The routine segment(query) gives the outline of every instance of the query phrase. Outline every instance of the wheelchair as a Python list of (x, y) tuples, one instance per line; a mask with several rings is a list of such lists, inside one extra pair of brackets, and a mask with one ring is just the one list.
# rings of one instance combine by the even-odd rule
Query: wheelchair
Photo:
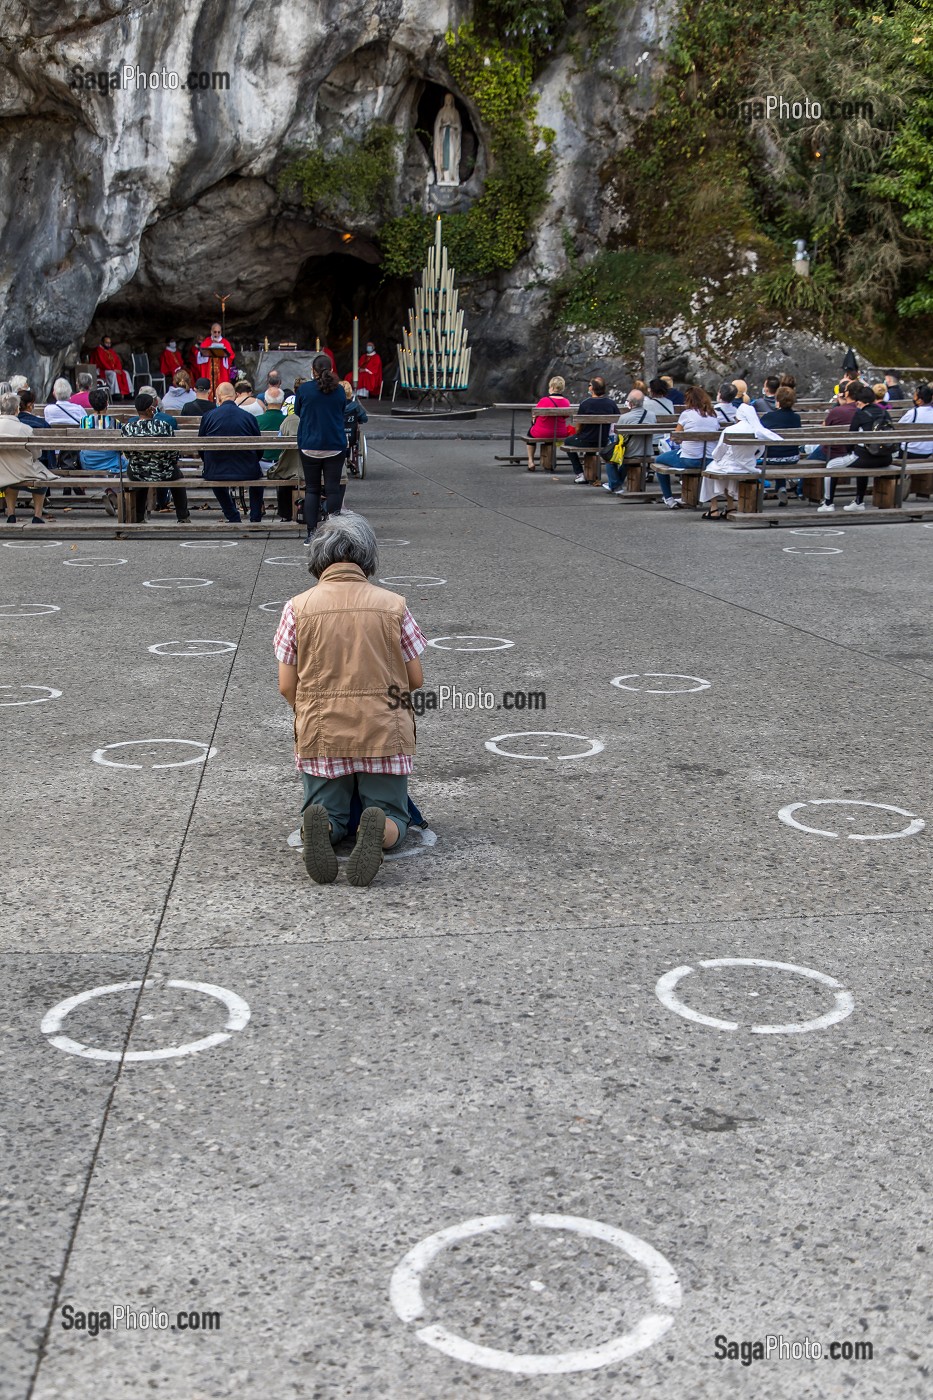
[(347, 428), (347, 453), (346, 464), (348, 475), (360, 479), (365, 477), (367, 461), (367, 448), (365, 436), (359, 424), (353, 424)]

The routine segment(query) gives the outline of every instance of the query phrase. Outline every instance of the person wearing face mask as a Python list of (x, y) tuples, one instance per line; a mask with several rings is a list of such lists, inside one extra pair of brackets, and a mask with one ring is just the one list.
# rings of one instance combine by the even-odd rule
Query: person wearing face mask
[(177, 371), (184, 368), (182, 353), (178, 350), (176, 340), (170, 339), (166, 344), (160, 355), (160, 363), (159, 372), (165, 379), (167, 383), (174, 383), (174, 377)]
[(383, 369), (381, 358), (376, 352), (373, 342), (366, 342), (365, 351), (359, 358), (357, 398), (371, 397), (378, 397), (382, 388)]
[(121, 359), (112, 346), (112, 338), (106, 334), (102, 339), (100, 345), (90, 352), (90, 360), (98, 369), (102, 378), (106, 380), (114, 396), (130, 397), (131, 391), (129, 379), (123, 368)]

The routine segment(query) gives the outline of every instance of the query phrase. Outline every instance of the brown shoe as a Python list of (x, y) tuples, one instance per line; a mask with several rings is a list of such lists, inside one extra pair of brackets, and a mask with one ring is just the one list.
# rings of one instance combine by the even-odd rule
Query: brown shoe
[(303, 852), (305, 868), (312, 879), (319, 884), (332, 883), (337, 879), (338, 865), (330, 838), (330, 822), (325, 808), (319, 804), (313, 804), (305, 810), (302, 823)]
[(367, 886), (371, 884), (383, 861), (383, 843), (386, 819), (385, 812), (379, 807), (369, 807), (363, 811), (360, 819), (356, 842), (347, 864), (347, 882), (355, 886)]

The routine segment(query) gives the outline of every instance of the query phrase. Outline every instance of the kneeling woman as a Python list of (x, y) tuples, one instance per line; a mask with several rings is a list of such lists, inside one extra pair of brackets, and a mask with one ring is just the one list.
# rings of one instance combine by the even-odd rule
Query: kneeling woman
[(377, 567), (376, 537), (366, 519), (352, 512), (339, 512), (318, 527), (309, 545), (309, 570), (319, 583), (285, 604), (273, 647), (279, 663), (279, 691), (294, 709), (296, 761), (304, 786), (302, 835), (306, 870), (316, 883), (333, 883), (339, 870), (333, 846), (346, 835), (356, 785), (363, 808), (354, 848), (346, 867), (349, 884), (369, 886), (382, 863), (383, 853), (403, 840), (409, 824), (408, 785), (415, 749), (415, 727), (411, 707), (391, 704), (390, 695), (419, 689), (424, 683), (419, 657), (427, 645), (402, 596), (369, 582)]
[[(737, 502), (739, 489), (735, 478), (761, 474), (758, 460), (763, 450), (757, 443), (769, 441), (782, 441), (779, 434), (763, 426), (752, 405), (742, 404), (737, 411), (736, 420), (724, 428), (713, 451), (708, 469), (709, 475), (704, 475), (701, 483), (700, 502), (708, 506), (702, 518), (725, 519), (734, 508), (729, 501), (730, 496)], [(756, 442), (738, 442), (733, 439), (740, 435), (747, 437), (750, 432), (754, 434)]]

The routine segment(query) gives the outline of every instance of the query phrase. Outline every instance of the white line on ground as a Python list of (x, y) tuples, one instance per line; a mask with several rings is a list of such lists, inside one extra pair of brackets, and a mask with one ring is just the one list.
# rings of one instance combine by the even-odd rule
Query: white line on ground
[[(196, 1041), (152, 1051), (111, 1051), (83, 1045), (59, 1033), (67, 1016), (78, 1006), (98, 997), (140, 988), (144, 984), (137, 980), (93, 988), (66, 999), (52, 1007), (44, 1016), (41, 1025), (41, 1032), (50, 1037), (50, 1044), (67, 1053), (98, 1061), (146, 1062), (169, 1059), (197, 1053), (229, 1040), (232, 1032), (243, 1029), (251, 1017), (248, 1003), (236, 994), (217, 985), (170, 978), (165, 986), (193, 991), (218, 999), (226, 1005), (228, 1014), (224, 1031), (213, 1033)], [(150, 978), (146, 983), (147, 990), (161, 985)]]
[[(695, 693), (711, 688), (712, 683), (701, 678), (680, 673), (633, 673), (616, 677), (611, 681), (612, 685), (623, 690), (658, 695), (675, 695)], [(655, 689), (647, 687), (623, 684), (624, 682), (637, 679), (640, 675), (647, 679), (656, 678), (679, 679), (698, 682), (685, 688), (665, 689)]]
[(593, 756), (603, 750), (605, 746), (603, 741), (579, 734), (562, 731), (512, 731), (494, 737), (485, 741), (486, 749), (501, 756), (532, 761), (549, 761), (549, 755), (516, 753), (499, 748), (500, 740), (516, 738), (537, 737), (551, 737), (576, 739), (586, 743), (591, 747), (578, 753), (556, 755), (557, 762)]
[(92, 755), (92, 761), (102, 766), (129, 769), (143, 769), (143, 764), (123, 763), (106, 758), (105, 754), (112, 750), (131, 746), (168, 744), (189, 746), (202, 749), (204, 753), (181, 762), (154, 764), (149, 765), (153, 769), (177, 768), (205, 763), (210, 758), (216, 755), (217, 750), (200, 741), (193, 741), (182, 739), (141, 739), (129, 741), (122, 741), (99, 747)]
[[(668, 1311), (652, 1313), (638, 1322), (631, 1330), (594, 1347), (561, 1353), (516, 1353), (477, 1345), (437, 1324), (421, 1327), (416, 1334), (419, 1340), (454, 1359), (487, 1368), (522, 1375), (547, 1375), (593, 1370), (621, 1361), (657, 1341), (673, 1324), (672, 1312), (681, 1304), (681, 1288), (675, 1272), (664, 1256), (640, 1238), (601, 1222), (573, 1216), (528, 1214), (527, 1223), (536, 1228), (567, 1231), (604, 1241), (625, 1253), (647, 1272), (655, 1305)], [(521, 1222), (514, 1215), (477, 1217), (440, 1231), (417, 1244), (396, 1267), (390, 1282), (390, 1302), (402, 1322), (421, 1322), (425, 1312), (421, 1281), (425, 1270), (442, 1251), (465, 1239), (493, 1232), (514, 1230)]]
[(796, 820), (794, 813), (807, 806), (849, 806), (870, 808), (893, 813), (909, 819), (909, 824), (903, 828), (894, 832), (874, 834), (860, 834), (846, 833), (847, 839), (858, 841), (873, 841), (897, 839), (914, 835), (924, 830), (925, 821), (906, 810), (893, 805), (854, 799), (813, 799), (789, 804), (780, 809), (777, 815), (782, 823), (799, 831), (836, 839), (841, 833), (810, 827)]
[[(854, 998), (837, 980), (821, 972), (798, 965), (755, 958), (722, 958), (698, 962), (697, 966), (704, 969), (726, 967), (755, 967), (787, 972), (814, 980), (833, 990), (835, 1001), (834, 1009), (816, 1018), (803, 1022), (775, 1025), (754, 1025), (747, 1027), (753, 1034), (794, 1034), (824, 1029), (848, 1017), (854, 1009)], [(688, 964), (673, 969), (659, 979), (655, 988), (658, 998), (670, 1010), (688, 1020), (720, 1030), (734, 1032), (740, 1028), (740, 1024), (708, 1016), (694, 1010), (676, 996), (674, 989), (683, 978), (697, 970)]]

